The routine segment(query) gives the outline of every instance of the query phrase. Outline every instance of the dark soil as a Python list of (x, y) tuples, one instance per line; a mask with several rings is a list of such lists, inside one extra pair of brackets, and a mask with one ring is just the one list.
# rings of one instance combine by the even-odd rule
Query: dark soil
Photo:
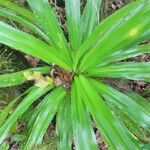
[(110, 15), (114, 12), (116, 11), (127, 4), (136, 0), (105, 0), (104, 4), (103, 2), (103, 7), (102, 18), (104, 18)]

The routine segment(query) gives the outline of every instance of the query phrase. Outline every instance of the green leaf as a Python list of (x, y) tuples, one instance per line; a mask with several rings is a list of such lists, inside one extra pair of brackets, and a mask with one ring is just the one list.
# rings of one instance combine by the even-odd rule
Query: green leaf
[(141, 147), (142, 149), (143, 150), (149, 150), (150, 148), (150, 144), (145, 144)]
[(28, 150), (35, 144), (40, 144), (47, 129), (54, 116), (57, 111), (60, 104), (64, 98), (66, 94), (65, 90), (63, 88), (59, 87), (53, 91), (45, 97), (45, 104), (42, 109), (39, 113), (36, 120), (35, 121), (34, 125), (25, 147), (25, 148), (23, 149)]
[(50, 73), (50, 67), (39, 67), (35, 68), (27, 69), (25, 70), (13, 73), (8, 74), (0, 75), (0, 87), (3, 88), (1, 87), (6, 87), (18, 85), (23, 83), (27, 81), (28, 80), (24, 77), (23, 72), (28, 71), (36, 71), (47, 74)]
[(82, 37), (80, 36), (82, 35), (81, 32), (81, 27), (80, 12), (80, 0), (65, 0), (66, 9), (67, 19), (67, 25), (69, 37), (69, 39), (72, 49), (77, 51), (79, 48), (81, 44)]
[(15, 104), (20, 97), (17, 98), (10, 102), (11, 103), (7, 105), (0, 113), (0, 126), (2, 126), (2, 125), (6, 120), (10, 112), (13, 108)]
[(131, 98), (137, 103), (145, 109), (150, 113), (150, 102), (146, 99), (140, 95), (136, 93), (132, 92), (126, 92), (128, 93), (124, 93)]
[(146, 136), (146, 131), (145, 133), (144, 129), (141, 128), (140, 125), (130, 118), (129, 117), (127, 114), (120, 110), (115, 106), (111, 103), (110, 104), (107, 100), (106, 98), (106, 101), (115, 114), (117, 116), (118, 116), (119, 119), (122, 120), (123, 124), (133, 133), (136, 138), (139, 138), (137, 139), (143, 142), (149, 142), (149, 140)]
[[(30, 133), (31, 131), (33, 126), (35, 121), (36, 121), (37, 117), (42, 110), (47, 104), (48, 106), (48, 101), (46, 96), (35, 108), (35, 109), (32, 110), (29, 114), (30, 117), (29, 117), (27, 126), (29, 130)], [(54, 87), (53, 85), (52, 90)], [(30, 115), (31, 114), (33, 115)]]
[(106, 100), (110, 103), (111, 103), (119, 109), (123, 111), (127, 116), (133, 120), (141, 126), (146, 129), (150, 129), (150, 108), (146, 108), (141, 105), (135, 101), (130, 97), (122, 93), (107, 85), (103, 83), (99, 82), (95, 80), (92, 80), (92, 83), (93, 81), (95, 87), (96, 87), (98, 91), (101, 96), (105, 97)]
[(103, 1), (99, 0), (87, 0), (87, 2), (82, 15), (82, 21), (81, 19), (82, 27), (83, 37), (83, 41), (88, 37), (90, 36), (93, 31), (94, 28), (98, 25), (100, 16), (99, 17), (100, 12), (99, 14), (101, 3)]
[(68, 49), (67, 42), (61, 29), (60, 25), (57, 20), (56, 17), (56, 16), (53, 10), (49, 4), (48, 0), (40, 1), (42, 0), (27, 0), (30, 6), (34, 12), (39, 18), (39, 20), (42, 25), (43, 29), (50, 39), (52, 43), (52, 47), (53, 45), (57, 50), (57, 51), (61, 53), (61, 55), (65, 56), (68, 61), (68, 62), (71, 66), (72, 62), (71, 57)]
[(37, 22), (37, 20), (36, 15), (33, 15), (35, 14), (30, 11), (22, 7), (21, 7), (15, 3), (14, 2), (10, 2), (10, 0), (0, 0), (0, 6), (2, 6), (11, 10), (15, 12), (19, 15), (24, 17), (32, 21), (33, 22)]
[(43, 108), (46, 102), (45, 102), (47, 97), (43, 99), (35, 108), (36, 109), (30, 110), (32, 111), (28, 113), (30, 114), (26, 114), (30, 116), (28, 116), (28, 121), (27, 126), (30, 133), (31, 131), (35, 121), (36, 120), (38, 115)]
[(145, 81), (150, 82), (150, 63), (148, 62), (143, 62), (139, 63), (133, 62), (128, 62), (126, 63), (119, 63), (106, 66), (104, 66), (88, 71), (89, 76), (95, 76), (102, 77), (119, 78), (123, 78), (135, 80), (141, 80)]
[(26, 138), (26, 136), (21, 134), (16, 134), (14, 135), (13, 135), (11, 139), (14, 141), (20, 142), (25, 140)]
[(45, 88), (38, 88), (36, 87), (33, 89), (32, 90), (22, 101), (15, 110), (12, 115), (8, 118), (4, 124), (0, 129), (0, 145), (3, 142), (7, 135), (9, 131), (13, 125), (22, 114), (28, 109), (30, 105), (45, 93), (51, 89), (51, 86), (49, 86)]
[(57, 50), (51, 47), (45, 43), (31, 35), (30, 35), (12, 27), (11, 26), (6, 24), (2, 22), (0, 22), (0, 43), (2, 43), (4, 44), (12, 47), (27, 54), (29, 54), (40, 59), (49, 64), (52, 62), (57, 64), (65, 68), (70, 68), (66, 62), (59, 57), (63, 57), (59, 55), (58, 56)]
[(60, 104), (57, 116), (56, 129), (56, 133), (58, 141), (58, 150), (71, 150), (72, 148), (71, 149), (72, 143), (72, 126), (71, 109), (71, 100), (70, 95), (67, 95), (64, 101)]
[(3, 150), (8, 150), (9, 148), (9, 143), (8, 142), (4, 142), (0, 145), (0, 149)]
[(79, 88), (77, 84), (76, 86), (76, 79), (74, 84), (73, 82), (73, 84), (71, 90), (71, 99), (72, 115), (73, 133), (75, 137), (75, 143), (76, 149), (81, 150), (98, 150), (97, 143), (95, 137), (94, 132), (92, 128), (92, 124), (91, 119), (89, 113), (86, 108), (86, 107), (83, 102), (83, 100), (81, 96), (80, 92), (84, 92), (77, 89)]
[(150, 7), (149, 1), (145, 0), (141, 0), (130, 4), (114, 14), (102, 21), (89, 38), (85, 42), (80, 50), (80, 54), (78, 54), (79, 56), (82, 52), (82, 55), (86, 52), (78, 70), (83, 71), (98, 65), (99, 64), (106, 58), (114, 53), (118, 50), (122, 48), (124, 48), (131, 47), (148, 38), (148, 35), (150, 35), (150, 23), (149, 25), (150, 19), (149, 15), (150, 11)]
[(26, 91), (16, 98), (9, 103), (0, 113), (0, 126), (2, 126), (2, 125), (6, 120), (10, 113), (13, 109), (14, 106), (19, 99), (26, 94), (30, 92), (33, 88), (33, 87), (30, 88), (26, 90)]
[(112, 63), (123, 60), (130, 58), (139, 56), (140, 55), (147, 54), (145, 53), (150, 53), (150, 44), (147, 44), (143, 45), (137, 45), (131, 48), (127, 49), (121, 49), (107, 57), (103, 62), (98, 65), (101, 66), (111, 63)]
[[(138, 1), (131, 3), (115, 12), (111, 15), (106, 18), (100, 23), (98, 27), (97, 26), (92, 34), (85, 42), (82, 46), (81, 51), (84, 50), (84, 52), (88, 49), (96, 44), (100, 40), (104, 38), (106, 39), (108, 36), (109, 35), (113, 33), (111, 32), (116, 32), (117, 28), (121, 27), (124, 23), (127, 23), (124, 21), (129, 21), (129, 20), (134, 18), (137, 14), (138, 13), (140, 13), (145, 5), (145, 4), (147, 0), (138, 0)], [(105, 37), (102, 36), (106, 35), (105, 36)]]
[(49, 43), (51, 43), (51, 42), (48, 37), (39, 27), (35, 25), (31, 22), (25, 18), (21, 17), (16, 13), (5, 8), (1, 7), (0, 8), (0, 16), (2, 16), (10, 19), (15, 21), (28, 28), (35, 33), (36, 33), (42, 37)]
[(139, 149), (139, 147), (136, 142), (132, 141), (132, 137), (131, 136), (124, 125), (117, 119), (103, 100), (99, 95), (97, 91), (90, 81), (86, 79), (83, 75), (80, 75), (79, 78), (75, 78), (75, 82), (80, 92), (81, 90), (82, 97), (87, 108), (90, 112), (93, 117), (94, 120), (99, 129), (107, 143), (111, 148), (112, 149), (116, 150), (117, 149), (129, 150), (130, 149)]

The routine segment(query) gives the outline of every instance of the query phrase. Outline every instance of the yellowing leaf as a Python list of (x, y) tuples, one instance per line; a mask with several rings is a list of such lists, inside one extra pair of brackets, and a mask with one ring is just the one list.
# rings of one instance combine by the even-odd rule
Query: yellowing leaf
[(53, 80), (48, 76), (45, 76), (45, 77), (39, 72), (31, 72), (27, 71), (23, 73), (24, 76), (27, 80), (31, 80), (35, 81), (35, 86), (44, 88), (45, 87), (49, 85), (53, 84)]
[(26, 71), (24, 72), (23, 73), (24, 77), (28, 80), (33, 80), (34, 78), (33, 77), (33, 73), (30, 71)]

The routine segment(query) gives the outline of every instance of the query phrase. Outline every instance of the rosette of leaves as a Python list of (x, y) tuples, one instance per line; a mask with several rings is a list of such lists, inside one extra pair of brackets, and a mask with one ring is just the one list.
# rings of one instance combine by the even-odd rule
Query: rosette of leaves
[[(34, 85), (26, 93), (26, 97), (21, 101), (13, 112), (1, 126), (0, 131), (0, 144), (4, 141), (6, 137), (13, 125), (28, 109), (35, 101), (39, 103), (30, 113), (28, 120), (27, 128), (29, 128), (28, 137), (24, 149), (29, 150), (34, 145), (40, 144), (47, 129), (56, 114), (56, 131), (58, 142), (58, 149), (67, 150), (72, 149), (72, 142), (78, 150), (97, 150), (98, 148), (93, 126), (97, 128), (101, 133), (109, 149), (120, 150), (141, 149), (142, 143), (139, 139), (144, 137), (142, 130), (150, 131), (150, 105), (148, 101), (136, 94), (128, 94), (122, 93), (104, 82), (103, 78), (120, 78), (134, 80), (142, 80), (150, 83), (150, 62), (127, 62), (123, 60), (150, 52), (150, 45), (140, 45), (138, 44), (150, 38), (150, 0), (138, 0), (126, 6), (100, 22), (98, 18), (101, 0), (88, 0), (82, 13), (80, 10), (80, 0), (65, 0), (66, 15), (67, 21), (68, 37), (65, 37), (58, 21), (56, 14), (48, 3), (48, 0), (27, 0), (29, 5), (32, 10), (28, 10), (17, 5), (7, 0), (0, 0), (0, 15), (8, 18), (30, 29), (35, 34), (31, 35), (13, 27), (1, 21), (0, 24), (0, 42), (17, 50), (24, 53), (29, 54), (40, 59), (48, 65), (38, 68), (31, 68), (27, 71), (37, 71), (43, 74), (49, 74), (50, 70), (49, 64), (53, 63), (67, 71), (72, 72), (73, 77), (70, 83), (70, 89), (66, 89), (62, 86), (56, 86), (53, 84), (47, 84), (47, 86), (38, 87)], [(26, 71), (22, 71), (0, 76), (0, 86), (3, 87), (18, 85), (27, 81), (23, 74)], [(136, 129), (129, 126), (133, 124), (136, 126)], [(40, 101), (36, 100), (40, 97), (44, 99)]]

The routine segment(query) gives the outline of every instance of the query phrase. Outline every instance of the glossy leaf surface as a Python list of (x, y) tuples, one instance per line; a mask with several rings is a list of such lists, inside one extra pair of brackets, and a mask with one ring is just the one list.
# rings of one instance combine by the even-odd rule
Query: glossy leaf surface
[(99, 13), (101, 4), (102, 1), (100, 0), (87, 0), (86, 6), (85, 7), (83, 11), (81, 23), (82, 23), (83, 40), (83, 41), (88, 37), (90, 36), (93, 31), (94, 28), (98, 25), (100, 16), (99, 17), (100, 11)]
[(17, 101), (23, 96), (29, 93), (34, 87), (32, 87), (28, 89), (19, 96), (13, 100), (6, 106), (5, 105), (4, 110), (3, 108), (0, 112), (0, 125), (1, 127), (4, 122), (5, 122), (11, 111), (13, 111), (13, 109)]
[(80, 10), (80, 0), (65, 0), (67, 19), (67, 25), (68, 29), (69, 39), (72, 49), (77, 51), (79, 48), (81, 44), (82, 36), (81, 38), (82, 33), (81, 28)]
[(112, 63), (123, 60), (130, 58), (132, 58), (143, 55), (144, 54), (150, 53), (150, 44), (146, 44), (144, 45), (137, 45), (133, 47), (125, 49), (121, 49), (109, 56), (101, 63), (100, 62), (99, 66), (103, 66), (107, 64)]
[(42, 39), (45, 39), (49, 44), (50, 42), (50, 41), (48, 37), (39, 27), (35, 25), (27, 19), (19, 16), (18, 14), (5, 8), (0, 7), (0, 16), (2, 16), (10, 19), (15, 21), (28, 28), (35, 33), (36, 33), (42, 37), (44, 38)]
[(70, 95), (67, 95), (63, 102), (60, 104), (57, 116), (56, 130), (56, 134), (58, 138), (58, 149), (61, 150), (71, 150), (72, 148), (71, 149), (72, 141), (72, 125), (71, 108), (71, 100)]
[(15, 12), (21, 16), (26, 18), (34, 22), (38, 22), (37, 21), (36, 14), (35, 16), (32, 12), (25, 8), (21, 7), (15, 3), (10, 1), (11, 0), (1, 0), (0, 3), (0, 5), (11, 10)]
[(11, 116), (10, 116), (4, 124), (0, 129), (0, 142), (1, 144), (7, 135), (9, 131), (13, 125), (22, 114), (28, 109), (30, 105), (45, 93), (51, 89), (51, 86), (44, 88), (39, 88), (35, 87), (22, 101), (18, 106)]
[(130, 97), (137, 103), (142, 107), (148, 111), (150, 114), (150, 102), (146, 99), (137, 93), (132, 92), (129, 92), (125, 93), (125, 94)]
[(48, 0), (40, 1), (42, 0), (28, 0), (28, 2), (33, 11), (39, 18), (38, 18), (40, 22), (42, 25), (43, 29), (50, 39), (52, 43), (51, 44), (52, 46), (56, 48), (56, 50), (64, 56), (70, 65), (71, 65), (72, 62), (70, 54), (68, 50), (67, 42), (61, 29), (60, 25), (57, 20), (56, 16), (53, 10), (49, 4)]
[(73, 82), (71, 94), (71, 98), (72, 104), (71, 103), (72, 109), (72, 119), (73, 129), (73, 133), (75, 137), (74, 141), (75, 141), (76, 148), (79, 150), (84, 150), (82, 149), (91, 150), (98, 150), (98, 148), (96, 144), (97, 143), (95, 137), (94, 132), (91, 125), (92, 124), (90, 116), (88, 110), (83, 102), (82, 95), (83, 94), (80, 94), (78, 85), (76, 85), (76, 79), (74, 84)]
[(56, 55), (56, 51), (58, 51), (40, 40), (34, 37), (33, 36), (19, 30), (14, 28), (9, 25), (6, 24), (2, 22), (0, 22), (0, 29), (1, 27), (0, 34), (0, 43), (2, 43), (4, 44), (12, 47), (27, 54), (29, 54), (42, 60), (47, 63), (55, 62), (55, 63), (60, 65), (61, 66), (66, 66), (68, 69), (68, 66), (64, 61), (60, 59), (57, 53)]
[(128, 62), (126, 63), (121, 63), (109, 65), (105, 67), (104, 65), (104, 67), (100, 67), (92, 70), (90, 71), (89, 69), (89, 75), (92, 76), (104, 77), (117, 78), (123, 78), (135, 80), (141, 80), (145, 81), (150, 82), (150, 63), (148, 62), (135, 63), (133, 62)]
[[(141, 126), (128, 116), (129, 115), (123, 112), (123, 111), (119, 109), (111, 103), (107, 101), (107, 97), (106, 97), (106, 101), (108, 104), (110, 108), (115, 114), (122, 122), (132, 133), (134, 135), (133, 138), (135, 140), (139, 140), (143, 142), (147, 142), (145, 143), (149, 142), (149, 140), (146, 135), (146, 131), (144, 130), (143, 129)], [(103, 97), (104, 98), (105, 100), (105, 97)]]
[(150, 7), (149, 1), (145, 0), (141, 0), (143, 1), (138, 1), (130, 4), (106, 19), (102, 22), (99, 25), (92, 34), (83, 45), (79, 53), (86, 52), (83, 59), (82, 60), (79, 69), (83, 71), (92, 67), (96, 66), (105, 59), (105, 58), (114, 53), (119, 49), (122, 48), (129, 47), (133, 46), (141, 41), (141, 42), (146, 38), (148, 38), (149, 33), (150, 35), (150, 29), (149, 31), (150, 25), (149, 23), (150, 21), (149, 15), (150, 11)]
[(108, 108), (108, 107), (101, 97), (98, 94), (95, 88), (85, 77), (81, 75), (80, 77), (75, 79), (75, 82), (77, 86), (79, 89), (80, 91), (82, 88), (82, 93), (81, 93), (85, 104), (87, 108), (90, 112), (93, 117), (93, 118), (101, 133), (103, 134), (106, 141), (108, 145), (108, 147), (110, 147), (115, 150), (118, 149), (123, 149), (125, 150), (139, 148), (138, 145), (131, 140), (131, 136), (130, 134), (125, 132), (126, 130), (124, 126), (112, 113)]
[(59, 87), (61, 88), (58, 88), (49, 94), (45, 97), (45, 105), (43, 105), (42, 109), (39, 113), (37, 117), (33, 126), (33, 128), (26, 144), (25, 149), (26, 150), (30, 149), (33, 144), (40, 144), (44, 135), (45, 132), (54, 116), (57, 111), (60, 104), (64, 98), (65, 94), (66, 94), (63, 88)]
[(133, 120), (137, 123), (143, 127), (147, 129), (150, 129), (150, 114), (149, 109), (146, 108), (141, 105), (132, 99), (132, 97), (128, 97), (128, 96), (122, 93), (107, 85), (103, 83), (95, 81), (93, 81), (96, 87), (100, 94), (101, 95), (105, 97), (105, 99), (120, 109), (126, 114)]
[[(81, 0), (64, 0), (66, 14), (65, 19), (65, 25), (67, 25), (67, 29), (63, 31), (61, 27), (62, 20), (57, 16), (57, 10), (54, 9), (49, 0), (27, 0), (32, 11), (26, 9), (8, 0), (0, 0), (0, 16), (10, 19), (11, 23), (17, 26), (13, 27), (6, 23), (0, 21), (0, 43), (11, 47), (22, 52), (33, 56), (53, 67), (50, 72), (50, 67), (43, 67), (30, 69), (10, 74), (0, 75), (0, 87), (12, 86), (24, 83), (28, 78), (30, 73), (25, 75), (25, 71), (38, 71), (47, 75), (53, 85), (42, 88), (33, 87), (29, 93), (22, 100), (14, 110), (10, 116), (9, 113), (16, 101), (12, 101), (0, 115), (3, 117), (0, 130), (0, 143), (2, 143), (15, 124), (17, 127), (17, 120), (24, 119), (27, 121), (27, 137), (24, 150), (32, 149), (32, 146), (40, 144), (52, 120), (56, 121), (56, 132), (58, 141), (57, 145), (59, 150), (69, 150), (73, 149), (82, 150), (98, 150), (96, 138), (98, 129), (107, 145), (107, 148), (113, 150), (140, 150), (144, 144), (141, 142), (149, 142), (143, 131), (150, 131), (150, 104), (142, 97), (136, 94), (123, 93), (97, 79), (116, 78), (122, 78), (134, 80), (141, 80), (150, 82), (150, 62), (126, 62), (121, 60), (135, 57), (150, 52), (150, 45), (146, 44), (145, 40), (149, 39), (150, 35), (150, 0), (137, 0), (106, 18), (99, 24), (99, 11), (102, 0), (86, 0), (83, 7)], [(18, 24), (31, 30), (28, 32), (25, 28), (24, 32), (15, 28), (19, 25)], [(46, 85), (49, 83), (45, 76), (39, 75), (43, 80)], [(56, 82), (60, 83), (60, 86), (55, 86)], [(43, 98), (34, 103), (39, 97)], [(40, 80), (33, 79), (36, 83)], [(30, 31), (33, 31), (32, 36)]]

